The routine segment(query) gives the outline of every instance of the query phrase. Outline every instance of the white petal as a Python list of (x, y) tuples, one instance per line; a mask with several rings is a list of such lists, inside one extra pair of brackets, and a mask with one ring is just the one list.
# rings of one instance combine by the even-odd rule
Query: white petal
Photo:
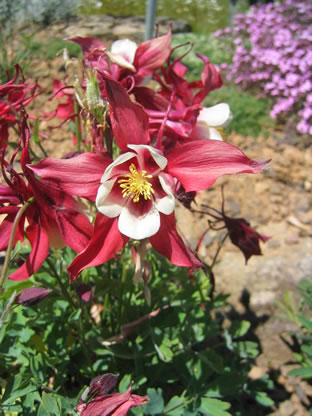
[(209, 138), (212, 140), (216, 140), (223, 141), (223, 137), (222, 136), (217, 129), (213, 128), (209, 128), (210, 136)]
[(158, 151), (154, 148), (148, 145), (128, 145), (128, 148), (132, 149), (136, 151), (140, 149), (141, 148), (146, 148), (150, 153), (156, 163), (160, 168), (162, 171), (167, 165), (167, 160), (165, 157), (158, 153)]
[(166, 183), (164, 178), (163, 178), (160, 173), (159, 178), (159, 180), (162, 187), (165, 192), (168, 195), (160, 199), (156, 199), (155, 204), (156, 207), (158, 211), (166, 215), (167, 215), (171, 214), (174, 210), (175, 206), (175, 198), (171, 190), (170, 186)]
[(115, 180), (110, 180), (112, 181), (107, 181), (100, 185), (97, 193), (96, 202), (97, 209), (103, 214), (110, 218), (115, 218), (120, 214), (123, 207), (125, 203), (125, 201), (121, 193), (120, 198), (113, 197), (110, 193), (115, 182)]
[(136, 54), (137, 45), (135, 42), (128, 39), (123, 39), (115, 41), (114, 41), (111, 46), (111, 53), (120, 55), (130, 63), (132, 64), (134, 62), (135, 52)]
[(130, 238), (137, 240), (141, 240), (152, 236), (157, 233), (160, 227), (160, 215), (157, 209), (153, 206), (151, 210), (143, 216), (137, 216), (132, 213), (128, 210), (126, 205), (122, 210), (119, 217), (118, 226), (120, 232)]
[(136, 72), (136, 68), (126, 59), (121, 55), (112, 53), (108, 51), (106, 51), (107, 56), (109, 57), (112, 62), (124, 68), (126, 68), (132, 71), (132, 72)]
[(131, 152), (127, 152), (127, 153), (122, 154), (115, 159), (115, 161), (108, 166), (107, 167), (104, 172), (103, 177), (102, 175), (101, 182), (103, 183), (110, 179), (111, 173), (113, 168), (119, 165), (132, 158), (136, 157), (136, 154)]
[(229, 105), (225, 103), (221, 103), (211, 107), (206, 107), (201, 110), (197, 119), (198, 122), (203, 122), (212, 127), (224, 127), (231, 121), (232, 117), (232, 113), (231, 113)]

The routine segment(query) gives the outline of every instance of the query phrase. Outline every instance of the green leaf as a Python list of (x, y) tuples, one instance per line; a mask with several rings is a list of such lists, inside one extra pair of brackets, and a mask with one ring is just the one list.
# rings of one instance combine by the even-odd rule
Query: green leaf
[(148, 390), (147, 388), (147, 396), (149, 397), (149, 401), (144, 410), (146, 414), (154, 415), (162, 413), (164, 408), (164, 400), (163, 398), (162, 391), (159, 387), (157, 390), (153, 388), (149, 388)]
[(207, 398), (203, 397), (205, 398), (201, 398), (201, 402), (199, 410), (205, 415), (208, 416), (231, 416), (231, 414), (226, 411), (226, 410), (230, 408), (230, 404), (228, 402), (224, 402), (220, 400), (211, 398)]
[(121, 393), (127, 390), (131, 382), (131, 375), (129, 374), (125, 374), (121, 380), (118, 388), (120, 393)]
[(287, 374), (290, 376), (300, 376), (304, 378), (312, 378), (312, 367), (302, 367), (304, 368), (299, 368), (292, 370)]
[(258, 344), (256, 342), (248, 341), (244, 341), (240, 342), (237, 342), (233, 343), (233, 350), (237, 352), (241, 358), (256, 358), (259, 352), (258, 348)]
[(41, 407), (46, 411), (48, 415), (54, 416), (58, 416), (61, 415), (61, 407), (58, 399), (52, 394), (48, 394), (44, 392), (43, 391), (42, 398)]
[(298, 317), (303, 326), (308, 329), (308, 330), (312, 332), (312, 320), (310, 320), (301, 315), (298, 315)]
[(204, 352), (199, 352), (198, 355), (202, 361), (208, 365), (214, 371), (219, 374), (222, 374), (224, 370), (224, 365), (222, 357), (213, 350), (212, 349)]
[(184, 414), (184, 408), (185, 398), (177, 396), (173, 396), (166, 406), (163, 412), (165, 414), (172, 416), (180, 416)]
[(248, 321), (243, 320), (241, 321), (235, 320), (237, 321), (233, 321), (231, 326), (228, 330), (233, 339), (234, 338), (238, 338), (243, 336), (246, 334), (250, 327), (250, 322)]
[(33, 282), (29, 280), (25, 281), (19, 282), (18, 283), (14, 282), (8, 286), (6, 285), (4, 292), (1, 294), (0, 299), (9, 299), (16, 290), (16, 292), (17, 294), (21, 292), (22, 290), (33, 286)]
[(10, 379), (6, 387), (5, 392), (2, 399), (2, 404), (13, 404), (17, 398), (19, 398), (29, 393), (37, 391), (37, 388), (32, 379), (29, 378), (25, 379), (19, 374)]
[(260, 404), (263, 406), (268, 407), (270, 407), (274, 405), (274, 401), (268, 396), (266, 392), (256, 392), (255, 396), (255, 400)]
[(81, 315), (82, 310), (80, 309), (78, 309), (78, 310), (72, 313), (69, 318), (70, 321), (78, 321)]
[(39, 135), (39, 125), (40, 121), (39, 118), (35, 120), (33, 128), (32, 137), (32, 138), (36, 144), (38, 144), (40, 140)]

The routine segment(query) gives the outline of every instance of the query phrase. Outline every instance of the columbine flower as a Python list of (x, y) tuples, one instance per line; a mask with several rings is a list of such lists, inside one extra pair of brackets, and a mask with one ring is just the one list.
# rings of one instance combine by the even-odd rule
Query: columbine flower
[(27, 118), (25, 117), (21, 126), (21, 141), (23, 145), (21, 156), (21, 163), (22, 173), (16, 171), (13, 167), (14, 157), (10, 160), (10, 164), (6, 162), (2, 154), (1, 165), (3, 176), (9, 186), (1, 185), (0, 190), (1, 214), (7, 214), (0, 225), (0, 250), (5, 250), (8, 246), (10, 235), (12, 231), (14, 221), (21, 208), (20, 204), (24, 205), (29, 201), (33, 200), (26, 209), (19, 222), (15, 237), (14, 246), (18, 240), (23, 241), (25, 234), (32, 248), (31, 252), (25, 263), (9, 276), (9, 279), (18, 281), (27, 279), (40, 268), (48, 255), (50, 247), (60, 248), (66, 244), (74, 250), (81, 251), (87, 244), (92, 233), (92, 226), (86, 216), (82, 213), (81, 205), (71, 196), (61, 189), (56, 183), (49, 180), (39, 180), (31, 170), (29, 151), (30, 132), (27, 126)]
[[(109, 163), (102, 157), (87, 153), (67, 160), (55, 161), (49, 158), (32, 166), (32, 170), (42, 178), (54, 180), (64, 189), (74, 195), (85, 196), (92, 200), (96, 181), (98, 185), (96, 201), (99, 212), (96, 216), (93, 235), (88, 245), (75, 259), (68, 269), (72, 280), (84, 269), (101, 264), (114, 257), (124, 246), (130, 238), (141, 240), (148, 238), (154, 249), (169, 259), (173, 264), (186, 267), (199, 267), (201, 263), (185, 244), (177, 232), (174, 211), (176, 190), (182, 185), (186, 192), (195, 192), (209, 188), (223, 174), (254, 173), (261, 171), (265, 163), (251, 160), (238, 148), (228, 143), (212, 140), (193, 140), (178, 145), (165, 153), (151, 146), (148, 130), (149, 126), (148, 117), (140, 105), (131, 101), (125, 89), (117, 82), (106, 77), (107, 99), (110, 105), (110, 115), (114, 136), (118, 147), (124, 151), (116, 160)], [(103, 169), (98, 177), (102, 163)]]
[(107, 167), (102, 177), (96, 200), (97, 207), (100, 212), (110, 218), (118, 217), (118, 227), (120, 232), (130, 238), (140, 240), (150, 237), (156, 234), (160, 227), (160, 213), (167, 215), (171, 214), (175, 208), (174, 187), (174, 179), (163, 171), (167, 165), (167, 159), (150, 146), (144, 145), (128, 145), (128, 148), (134, 152), (127, 152), (118, 157), (112, 164)]
[[(105, 45), (99, 40), (95, 38), (86, 38), (78, 37), (67, 39), (78, 44), (82, 47), (86, 65), (92, 68), (95, 68), (125, 85), (125, 87), (132, 88), (136, 85), (142, 84), (147, 76), (151, 75), (155, 70), (159, 69), (169, 56), (171, 47), (171, 29), (165, 35), (143, 42), (137, 46), (134, 42), (125, 39), (113, 43), (111, 51), (108, 51)], [(111, 62), (108, 63), (107, 56), (110, 58)]]

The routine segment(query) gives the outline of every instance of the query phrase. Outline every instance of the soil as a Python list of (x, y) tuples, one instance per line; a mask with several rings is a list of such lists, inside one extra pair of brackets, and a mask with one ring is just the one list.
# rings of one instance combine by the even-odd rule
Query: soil
[[(259, 340), (262, 351), (249, 376), (256, 379), (266, 373), (270, 374), (277, 384), (275, 395), (276, 407), (271, 416), (308, 415), (307, 406), (312, 398), (312, 387), (296, 378), (286, 376), (288, 371), (293, 367), (293, 354), (286, 342), (292, 342), (288, 334), (297, 328), (290, 322), (282, 318), (282, 313), (276, 301), (282, 301), (285, 292), (292, 292), (296, 301), (296, 287), (302, 279), (312, 279), (312, 199), (311, 195), (312, 183), (312, 145), (302, 149), (289, 144), (283, 135), (272, 132), (271, 137), (266, 139), (232, 135), (226, 139), (241, 148), (249, 157), (259, 160), (272, 159), (267, 168), (262, 174), (228, 176), (219, 180), (215, 186), (197, 196), (197, 207), (207, 203), (217, 209), (221, 209), (221, 185), (225, 185), (225, 210), (229, 216), (245, 218), (260, 233), (272, 238), (261, 246), (263, 256), (253, 256), (246, 265), (243, 254), (228, 241), (221, 250), (220, 259), (214, 269), (217, 292), (229, 293), (229, 308), (224, 312), (227, 317), (237, 317), (250, 320), (252, 324), (252, 335)], [(37, 108), (44, 105), (47, 112), (55, 107), (48, 99), (51, 94), (51, 84), (53, 79), (63, 80), (65, 75), (62, 57), (56, 57), (54, 60), (36, 63), (36, 71), (40, 74), (39, 79), (40, 84), (47, 88), (46, 93), (36, 103)], [(207, 224), (207, 217), (192, 214), (179, 206), (177, 215), (179, 231), (194, 248)], [(72, 135), (68, 130), (56, 129), (47, 132), (49, 138), (44, 145), (50, 156), (59, 157), (74, 149), (72, 142)], [(210, 263), (224, 234), (210, 230), (206, 235), (200, 248), (199, 254), (206, 262)], [(41, 41), (56, 37), (63, 38), (60, 27), (38, 31), (36, 39)], [(79, 25), (77, 25), (66, 32), (79, 34)], [(87, 35), (84, 27), (83, 36)], [(45, 128), (44, 122), (41, 128)]]

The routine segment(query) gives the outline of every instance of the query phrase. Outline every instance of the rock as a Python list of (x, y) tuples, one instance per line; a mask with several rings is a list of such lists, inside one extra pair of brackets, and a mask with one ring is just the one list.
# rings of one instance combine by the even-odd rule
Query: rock
[(290, 235), (285, 238), (285, 243), (289, 245), (298, 244), (299, 242), (299, 232), (295, 232), (297, 233), (294, 233)]
[[(106, 41), (109, 47), (109, 42), (122, 38), (129, 38), (139, 42), (143, 42), (145, 27), (145, 16), (132, 16), (120, 17), (108, 15), (82, 15), (65, 23), (58, 24), (49, 26), (45, 31), (40, 28), (35, 32), (45, 34), (45, 41), (51, 39), (60, 38), (66, 38), (78, 36), (85, 37), (96, 37)], [(164, 16), (157, 16), (155, 24), (155, 30), (157, 29), (158, 36), (166, 33), (171, 25), (173, 33), (190, 32), (191, 28), (189, 24), (182, 19), (175, 19)]]
[(270, 305), (275, 301), (276, 297), (276, 293), (273, 291), (267, 290), (263, 290), (265, 291), (256, 292), (251, 295), (251, 306), (256, 308), (265, 306)]
[(308, 212), (311, 206), (311, 200), (307, 199), (309, 198), (303, 198), (305, 199), (298, 200), (298, 201), (295, 205), (295, 212)]
[(267, 248), (271, 248), (269, 249), (274, 248), (272, 249), (276, 248), (279, 248), (281, 245), (280, 241), (279, 241), (275, 239), (270, 239), (267, 243)]

